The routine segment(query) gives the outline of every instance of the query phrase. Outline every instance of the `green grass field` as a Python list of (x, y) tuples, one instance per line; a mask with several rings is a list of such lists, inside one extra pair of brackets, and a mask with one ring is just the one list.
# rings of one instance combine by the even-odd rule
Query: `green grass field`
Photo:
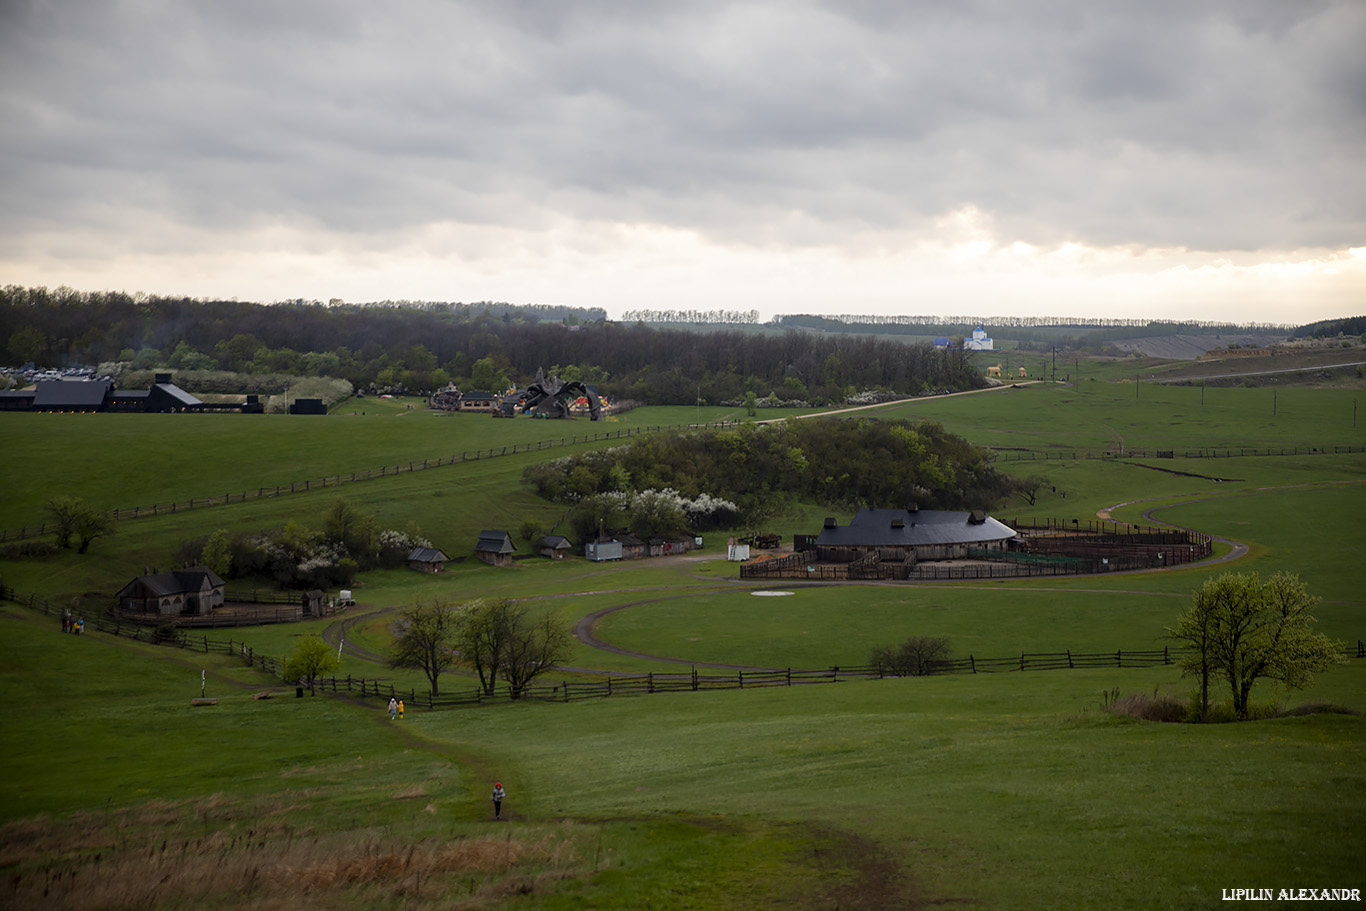
[[(16, 605), (0, 605), (0, 679), (6, 688), (0, 751), (11, 767), (0, 788), (0, 855), (12, 907), (393, 908), (912, 908), (952, 902), (992, 909), (1212, 907), (1225, 888), (1365, 888), (1366, 724), (1360, 715), (1320, 714), (1203, 727), (1139, 722), (1101, 711), (1106, 692), (1188, 694), (1176, 668), (1009, 672), (420, 712), (392, 725), (376, 700), (305, 696), (226, 655), (150, 646), (96, 633), (64, 637), (54, 619)], [(824, 586), (773, 599), (751, 596), (713, 534), (700, 560), (599, 565), (528, 560), (501, 571), (470, 560), (435, 578), (401, 570), (365, 574), (355, 586), (361, 605), (334, 621), (210, 632), (277, 656), (335, 622), (352, 620), (347, 642), (382, 655), (395, 611), (430, 598), (515, 597), (573, 619), (611, 606), (596, 635), (648, 659), (575, 647), (573, 666), (631, 673), (674, 670), (683, 662), (799, 667), (863, 664), (871, 648), (915, 634), (948, 635), (956, 655), (1156, 648), (1195, 587), (1223, 567), (986, 584)], [(265, 416), (0, 415), (0, 436), (21, 480), (0, 492), (0, 527), (31, 524), (52, 492), (72, 492), (112, 508), (261, 486), (551, 437), (559, 424), (429, 414), (392, 399), (381, 415)], [(1032, 461), (1005, 466), (1049, 479), (1039, 503), (996, 508), (996, 516), (1090, 517), (1106, 508), (1122, 521), (1166, 520), (1249, 544), (1249, 554), (1230, 568), (1298, 572), (1317, 596), (1321, 630), (1348, 643), (1366, 638), (1360, 547), (1366, 455), (1311, 454), (1217, 459)], [(1150, 387), (1086, 382), (912, 402), (879, 413), (936, 421), (976, 442), (1040, 454), (1101, 448), (1360, 447), (1348, 393), (1283, 387), (1271, 415), (1268, 389), (1207, 389)], [(145, 565), (167, 566), (178, 540), (220, 527), (246, 531), (321, 516), (335, 488), (126, 522), (84, 556), (0, 560), (4, 584), (91, 611)], [(572, 450), (555, 448), (347, 485), (341, 493), (388, 523), (416, 522), (447, 553), (468, 553), (479, 530), (560, 516), (519, 484), (524, 466)], [(1305, 694), (1259, 688), (1258, 703), (1315, 701), (1366, 710), (1366, 661), (1331, 669)], [(347, 653), (338, 672), (421, 690), (423, 678)], [(696, 408), (631, 411), (636, 427), (694, 421)], [(494, 777), (508, 785), (510, 822), (492, 824), (485, 797)], [(798, 504), (773, 530), (813, 531), (825, 509)], [(191, 709), (203, 674), (218, 705)], [(443, 692), (472, 685), (452, 672)]]

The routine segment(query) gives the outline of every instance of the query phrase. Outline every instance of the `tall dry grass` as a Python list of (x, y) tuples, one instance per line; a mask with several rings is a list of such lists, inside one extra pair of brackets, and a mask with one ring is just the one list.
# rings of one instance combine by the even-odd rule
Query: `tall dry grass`
[(156, 802), (103, 814), (81, 814), (65, 820), (37, 818), (0, 826), (0, 867), (7, 873), (0, 885), (0, 907), (92, 911), (106, 909), (234, 908), (255, 911), (317, 911), (399, 905), (408, 909), (476, 909), (494, 906), (506, 895), (539, 892), (579, 871), (572, 826), (508, 829), (496, 836), (444, 839), (405, 839), (376, 831), (316, 833), (295, 827), (289, 820), (290, 805), (236, 806), (217, 796), (193, 803)]

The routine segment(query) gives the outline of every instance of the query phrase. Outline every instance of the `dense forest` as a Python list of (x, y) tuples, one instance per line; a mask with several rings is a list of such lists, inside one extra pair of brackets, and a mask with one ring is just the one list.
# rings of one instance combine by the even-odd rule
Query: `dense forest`
[(360, 390), (426, 392), (453, 382), (467, 389), (497, 390), (529, 381), (539, 369), (596, 384), (605, 395), (650, 404), (739, 401), (748, 396), (820, 404), (838, 402), (859, 391), (882, 390), (906, 394), (973, 388), (983, 381), (964, 352), (863, 336), (828, 336), (796, 331), (758, 335), (735, 329), (701, 333), (606, 321), (599, 311), (497, 304), (399, 304), (364, 305), (299, 301), (263, 304), (10, 286), (0, 289), (0, 347), (11, 365), (65, 366), (122, 364), (131, 369), (163, 368), (339, 378)]
[(1366, 316), (1355, 317), (1320, 321), (1303, 326), (1295, 330), (1293, 334), (1298, 338), (1335, 338), (1341, 336), (1358, 336), (1366, 334)]
[(584, 453), (529, 467), (523, 477), (540, 495), (555, 502), (573, 504), (572, 529), (583, 538), (597, 527), (626, 528), (642, 535), (758, 523), (786, 502), (803, 501), (849, 510), (860, 506), (959, 509), (988, 508), (1001, 503), (1016, 490), (1015, 482), (991, 466), (987, 452), (931, 422), (826, 418), (740, 425), (733, 429), (654, 434), (620, 447)]

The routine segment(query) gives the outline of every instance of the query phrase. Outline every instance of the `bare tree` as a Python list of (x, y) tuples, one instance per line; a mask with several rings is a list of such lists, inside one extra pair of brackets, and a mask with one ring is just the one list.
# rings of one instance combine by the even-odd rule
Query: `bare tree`
[(556, 613), (533, 618), (526, 608), (503, 599), (469, 602), (460, 613), (456, 645), (462, 662), (476, 671), (485, 694), (495, 695), (500, 675), (505, 680), (514, 699), (520, 697), (535, 678), (567, 657), (571, 637), (567, 625)]
[(427, 605), (420, 604), (403, 613), (399, 621), (400, 630), (396, 637), (394, 649), (386, 661), (391, 668), (410, 668), (422, 670), (429, 681), (431, 696), (439, 695), (438, 682), (440, 675), (458, 660), (456, 650), (462, 623), (457, 610), (439, 600)]
[(547, 613), (533, 620), (520, 613), (509, 642), (504, 664), (504, 673), (514, 698), (518, 698), (537, 676), (568, 658), (572, 637), (568, 626), (558, 613)]
[(52, 520), (57, 545), (62, 548), (69, 548), (71, 538), (74, 533), (76, 523), (85, 506), (85, 501), (81, 498), (63, 495), (51, 497), (45, 507)]
[(934, 662), (947, 658), (950, 652), (948, 638), (941, 636), (911, 636), (899, 645), (875, 648), (870, 657), (870, 663), (896, 676), (920, 676), (934, 673)]
[(1015, 482), (1017, 492), (1032, 506), (1036, 505), (1037, 496), (1041, 490), (1048, 482), (1044, 477), (1037, 475), (1031, 475)]

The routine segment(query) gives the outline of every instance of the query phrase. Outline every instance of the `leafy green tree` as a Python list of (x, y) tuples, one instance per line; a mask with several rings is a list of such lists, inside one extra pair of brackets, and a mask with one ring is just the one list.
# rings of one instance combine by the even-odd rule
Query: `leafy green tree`
[(686, 520), (678, 495), (658, 490), (641, 491), (632, 498), (629, 513), (630, 526), (633, 532), (645, 538), (676, 533), (686, 528)]
[(533, 543), (545, 535), (545, 527), (541, 522), (534, 520), (527, 520), (521, 524), (519, 531), (520, 538), (528, 543)]
[(80, 555), (87, 553), (89, 545), (98, 538), (113, 534), (115, 530), (115, 522), (110, 516), (90, 506), (85, 506), (77, 517), (73, 530), (79, 541), (77, 551)]
[(353, 557), (366, 560), (377, 552), (377, 529), (374, 517), (358, 509), (344, 498), (337, 498), (324, 515), (321, 528), (324, 538), (339, 544)]
[(456, 648), (461, 645), (460, 636), (463, 625), (458, 611), (440, 600), (427, 604), (420, 604), (402, 614), (399, 622), (400, 630), (396, 638), (394, 647), (387, 660), (389, 668), (420, 669), (428, 679), (432, 696), (439, 696), (439, 676), (459, 659)]
[(1192, 607), (1167, 634), (1190, 648), (1192, 653), (1181, 661), (1183, 676), (1201, 676), (1202, 721), (1208, 696), (1208, 680), (1211, 675), (1222, 676), (1229, 686), (1236, 717), (1247, 719), (1251, 692), (1258, 679), (1274, 680), (1296, 690), (1309, 686), (1316, 674), (1343, 660), (1342, 644), (1310, 629), (1315, 621), (1309, 612), (1319, 599), (1310, 595), (1298, 576), (1280, 572), (1263, 581), (1257, 573), (1226, 573), (1207, 581), (1193, 595)]
[(230, 576), (232, 568), (232, 543), (226, 531), (221, 528), (211, 533), (205, 541), (202, 549), (201, 560), (203, 565), (224, 579)]
[(338, 665), (337, 653), (320, 637), (308, 636), (300, 640), (293, 653), (286, 659), (283, 670), (283, 675), (286, 680), (306, 680), (311, 694), (315, 695), (315, 684), (317, 679), (336, 669)]
[(486, 357), (476, 361), (473, 365), (471, 372), (471, 383), (475, 389), (497, 393), (501, 392), (509, 386), (510, 382), (505, 371), (493, 357)]

